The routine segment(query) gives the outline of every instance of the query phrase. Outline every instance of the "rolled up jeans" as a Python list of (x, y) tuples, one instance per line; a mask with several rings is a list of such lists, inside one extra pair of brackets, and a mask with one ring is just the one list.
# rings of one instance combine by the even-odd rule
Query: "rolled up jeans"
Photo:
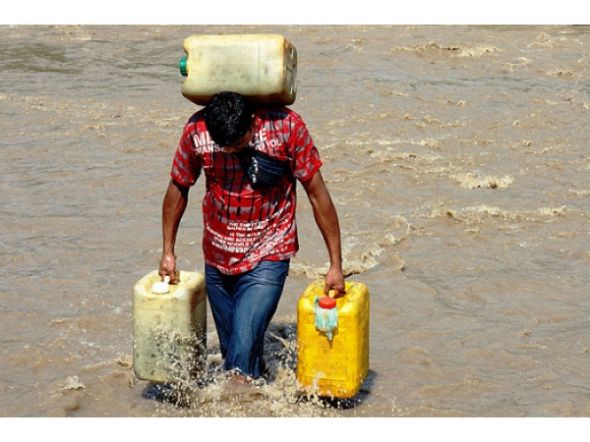
[(245, 375), (255, 378), (261, 377), (264, 368), (263, 353), (264, 335), (277, 308), (288, 272), (290, 260), (283, 261), (262, 261), (252, 270), (236, 275), (225, 275), (211, 265), (205, 265), (205, 274), (208, 299), (219, 338), (221, 353), (224, 360), (223, 369), (228, 370), (236, 370)]

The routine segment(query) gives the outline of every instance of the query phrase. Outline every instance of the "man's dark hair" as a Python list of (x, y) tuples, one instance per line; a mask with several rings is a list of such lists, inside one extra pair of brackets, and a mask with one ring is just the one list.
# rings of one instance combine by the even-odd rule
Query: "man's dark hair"
[(209, 104), (204, 108), (204, 118), (209, 132), (213, 140), (219, 145), (223, 147), (234, 143), (241, 139), (250, 128), (252, 124), (252, 106), (245, 97), (240, 94), (228, 91), (214, 94)]

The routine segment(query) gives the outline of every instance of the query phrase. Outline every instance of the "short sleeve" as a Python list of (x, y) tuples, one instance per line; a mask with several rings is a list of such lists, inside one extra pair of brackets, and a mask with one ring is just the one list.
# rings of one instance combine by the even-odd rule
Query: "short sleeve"
[(186, 187), (192, 186), (197, 180), (200, 174), (202, 166), (202, 162), (196, 154), (192, 137), (194, 130), (194, 123), (189, 122), (185, 127), (177, 148), (173, 161), (170, 176), (177, 183)]
[(294, 153), (293, 158), (293, 166), (292, 168), (293, 174), (298, 180), (303, 182), (307, 181), (313, 177), (323, 164), (320, 158), (319, 153), (313, 142), (312, 138), (303, 120), (296, 114), (293, 115), (291, 134), (289, 138), (290, 146)]

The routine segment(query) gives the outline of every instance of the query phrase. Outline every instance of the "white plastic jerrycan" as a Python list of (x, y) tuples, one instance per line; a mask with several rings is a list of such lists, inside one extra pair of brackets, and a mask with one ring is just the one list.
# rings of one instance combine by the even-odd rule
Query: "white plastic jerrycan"
[(133, 361), (134, 372), (138, 378), (155, 382), (172, 382), (185, 381), (195, 376), (201, 367), (205, 356), (206, 336), (206, 294), (203, 274), (196, 272), (179, 271), (179, 284), (169, 284), (168, 280), (162, 281), (157, 271), (153, 271), (139, 280), (134, 286), (133, 303), (134, 344)]
[(294, 46), (282, 36), (277, 34), (229, 34), (227, 35), (195, 35), (185, 38), (183, 45), (186, 55), (181, 58), (179, 66), (181, 74), (187, 77), (182, 86), (182, 94), (188, 99), (199, 105), (206, 105), (214, 94), (224, 91), (233, 91), (248, 97), (252, 102), (287, 105), (295, 102), (296, 92), (297, 53)]

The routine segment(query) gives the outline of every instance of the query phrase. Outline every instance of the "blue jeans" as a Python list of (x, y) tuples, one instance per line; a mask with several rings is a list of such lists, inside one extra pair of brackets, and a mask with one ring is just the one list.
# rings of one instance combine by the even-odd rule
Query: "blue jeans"
[(224, 360), (223, 369), (228, 370), (236, 370), (245, 375), (255, 378), (261, 377), (264, 368), (263, 353), (264, 335), (277, 308), (289, 268), (289, 260), (283, 261), (261, 261), (253, 270), (236, 275), (226, 275), (210, 265), (205, 265), (205, 274), (207, 294), (219, 338), (221, 353)]

